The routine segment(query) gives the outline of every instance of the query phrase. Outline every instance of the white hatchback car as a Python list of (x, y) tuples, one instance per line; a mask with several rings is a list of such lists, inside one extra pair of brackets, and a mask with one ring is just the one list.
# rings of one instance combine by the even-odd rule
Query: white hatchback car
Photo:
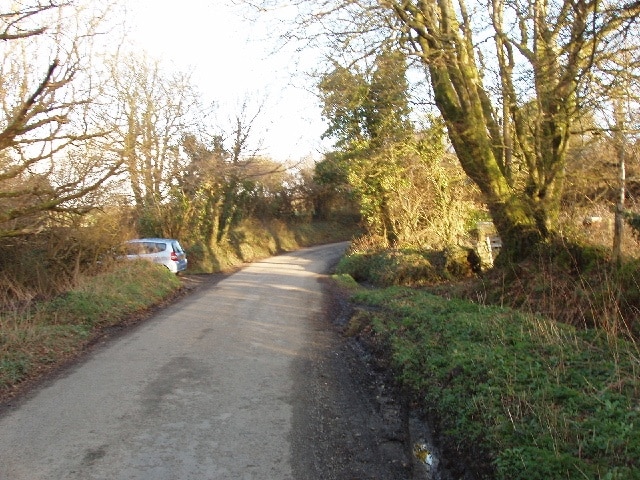
[(127, 259), (136, 259), (140, 258), (164, 265), (172, 272), (177, 274), (182, 271), (186, 270), (188, 262), (186, 254), (178, 240), (161, 238), (144, 238), (127, 241), (124, 245)]

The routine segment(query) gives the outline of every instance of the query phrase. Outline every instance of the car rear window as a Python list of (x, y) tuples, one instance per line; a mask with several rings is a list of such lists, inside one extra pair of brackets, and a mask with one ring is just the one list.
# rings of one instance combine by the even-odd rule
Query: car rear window
[(165, 243), (153, 242), (144, 242), (145, 247), (147, 251), (147, 253), (158, 253), (163, 251), (166, 250), (167, 246)]
[(138, 255), (145, 254), (158, 253), (166, 250), (167, 246), (165, 243), (157, 242), (132, 242), (126, 244), (126, 254), (131, 255)]

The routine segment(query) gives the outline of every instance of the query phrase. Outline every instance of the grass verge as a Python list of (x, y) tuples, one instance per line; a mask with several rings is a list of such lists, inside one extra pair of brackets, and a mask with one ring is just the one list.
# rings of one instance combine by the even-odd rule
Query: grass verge
[(360, 290), (352, 296), (355, 302), (375, 307), (362, 310), (347, 328), (351, 334), (366, 334), (385, 349), (401, 383), (411, 391), (419, 405), (437, 421), (436, 426), (447, 458), (458, 460), (460, 455), (477, 477), (504, 479), (639, 479), (640, 471), (636, 461), (640, 456), (640, 366), (637, 346), (626, 340), (609, 336), (598, 330), (579, 330), (572, 326), (509, 309), (482, 305), (459, 299), (449, 300), (417, 289), (392, 287), (374, 290)]
[(220, 242), (208, 246), (199, 239), (189, 239), (185, 244), (189, 260), (189, 272), (196, 273), (211, 273), (229, 270), (244, 263), (251, 262), (274, 255), (289, 251), (293, 251), (303, 247), (349, 240), (360, 230), (356, 223), (350, 223), (326, 221), (302, 222), (262, 221), (255, 219), (245, 219), (238, 225)]
[[(54, 255), (47, 257), (41, 246), (47, 244), (46, 239), (41, 239), (39, 244), (22, 245), (14, 251), (7, 249), (3, 258), (18, 258), (10, 264), (15, 267), (10, 276), (4, 268), (0, 274), (0, 401), (16, 394), (27, 381), (41, 376), (74, 357), (110, 327), (129, 324), (150, 308), (159, 304), (172, 295), (181, 287), (181, 280), (163, 267), (146, 262), (101, 262), (86, 270), (79, 267), (81, 262), (70, 272), (57, 266), (77, 265), (72, 261), (53, 262), (60, 259)], [(228, 271), (245, 263), (302, 247), (348, 239), (357, 229), (357, 225), (332, 222), (296, 223), (291, 225), (281, 222), (263, 222), (249, 219), (230, 232), (228, 239), (212, 247), (190, 242), (187, 252), (189, 259), (188, 273), (210, 273)], [(34, 266), (33, 252), (39, 252), (43, 255)]]
[(81, 279), (75, 288), (51, 300), (33, 304), (30, 308), (19, 312), (11, 311), (0, 312), (0, 397), (8, 397), (24, 381), (38, 376), (81, 351), (104, 328), (119, 324), (157, 304), (178, 290), (182, 284), (178, 278), (164, 267), (143, 261), (122, 263), (102, 274)]

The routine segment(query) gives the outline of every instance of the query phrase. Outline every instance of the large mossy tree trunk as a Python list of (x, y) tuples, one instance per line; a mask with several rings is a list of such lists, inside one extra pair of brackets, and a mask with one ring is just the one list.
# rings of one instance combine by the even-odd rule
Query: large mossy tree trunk
[[(458, 21), (458, 15), (451, 0), (422, 2), (404, 2), (396, 7), (396, 12), (416, 33), (414, 45), (429, 74), (437, 105), (445, 121), (452, 144), (465, 172), (480, 188), (498, 231), (503, 241), (503, 250), (507, 257), (515, 259), (526, 256), (533, 246), (548, 237), (553, 230), (553, 217), (559, 206), (559, 196), (546, 193), (561, 192), (562, 176), (548, 174), (558, 169), (547, 163), (564, 161), (559, 148), (567, 139), (553, 127), (559, 123), (547, 123), (546, 129), (538, 129), (534, 138), (524, 135), (515, 142), (505, 142), (504, 131), (496, 117), (496, 112), (483, 85), (476, 61), (471, 31), (463, 4), (460, 2), (462, 22)], [(529, 166), (534, 167), (525, 183), (527, 188), (517, 188), (511, 173), (512, 169), (505, 159), (514, 155), (523, 158), (526, 150), (531, 153)], [(550, 142), (547, 136), (561, 139), (552, 157), (543, 158), (542, 151)], [(519, 144), (519, 151), (507, 153), (505, 144)], [(503, 70), (502, 82), (510, 81)], [(532, 122), (533, 112), (525, 121)], [(510, 132), (518, 132), (518, 124)], [(534, 165), (535, 161), (542, 161), (541, 165)], [(515, 102), (510, 108), (515, 111)]]
[[(487, 19), (494, 28), (495, 84), (485, 87), (482, 73), (486, 73), (487, 59), (479, 61), (472, 33), (478, 12), (469, 15), (464, 0), (439, 0), (399, 1), (387, 0), (380, 4), (390, 8), (405, 29), (404, 43), (421, 61), (427, 71), (437, 106), (445, 121), (450, 139), (464, 171), (480, 188), (497, 229), (503, 241), (504, 258), (515, 260), (528, 256), (536, 245), (555, 235), (563, 188), (567, 146), (572, 126), (579, 114), (577, 97), (582, 81), (593, 66), (598, 46), (624, 22), (623, 16), (610, 14), (597, 3), (585, 0), (563, 1), (552, 5), (542, 0), (526, 0), (527, 8), (507, 11), (512, 5), (502, 0), (490, 0)], [(628, 20), (640, 10), (637, 2), (621, 11)], [(496, 100), (496, 90), (500, 92), (501, 98)]]
[(514, 186), (504, 163), (501, 162), (501, 153), (487, 127), (487, 120), (492, 121), (483, 110), (481, 96), (485, 94), (473, 82), (469, 85), (458, 82), (457, 86), (448, 80), (450, 76), (448, 69), (431, 66), (430, 73), (434, 88), (436, 102), (446, 123), (450, 139), (460, 162), (465, 172), (480, 188), (497, 230), (503, 241), (503, 258), (514, 259), (525, 257), (535, 245), (549, 237), (554, 230), (553, 221), (559, 208), (562, 176), (546, 180), (548, 190), (559, 194), (544, 197), (540, 195), (541, 188), (536, 185), (535, 179), (530, 180), (530, 188), (520, 190)]

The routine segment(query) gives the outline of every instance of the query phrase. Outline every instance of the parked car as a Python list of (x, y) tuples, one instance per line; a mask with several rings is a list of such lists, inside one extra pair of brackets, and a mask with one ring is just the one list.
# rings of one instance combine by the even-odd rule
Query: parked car
[(127, 259), (136, 259), (141, 258), (161, 264), (168, 268), (171, 272), (176, 273), (186, 270), (188, 262), (186, 253), (177, 239), (154, 238), (141, 238), (128, 241), (124, 244), (125, 254)]

